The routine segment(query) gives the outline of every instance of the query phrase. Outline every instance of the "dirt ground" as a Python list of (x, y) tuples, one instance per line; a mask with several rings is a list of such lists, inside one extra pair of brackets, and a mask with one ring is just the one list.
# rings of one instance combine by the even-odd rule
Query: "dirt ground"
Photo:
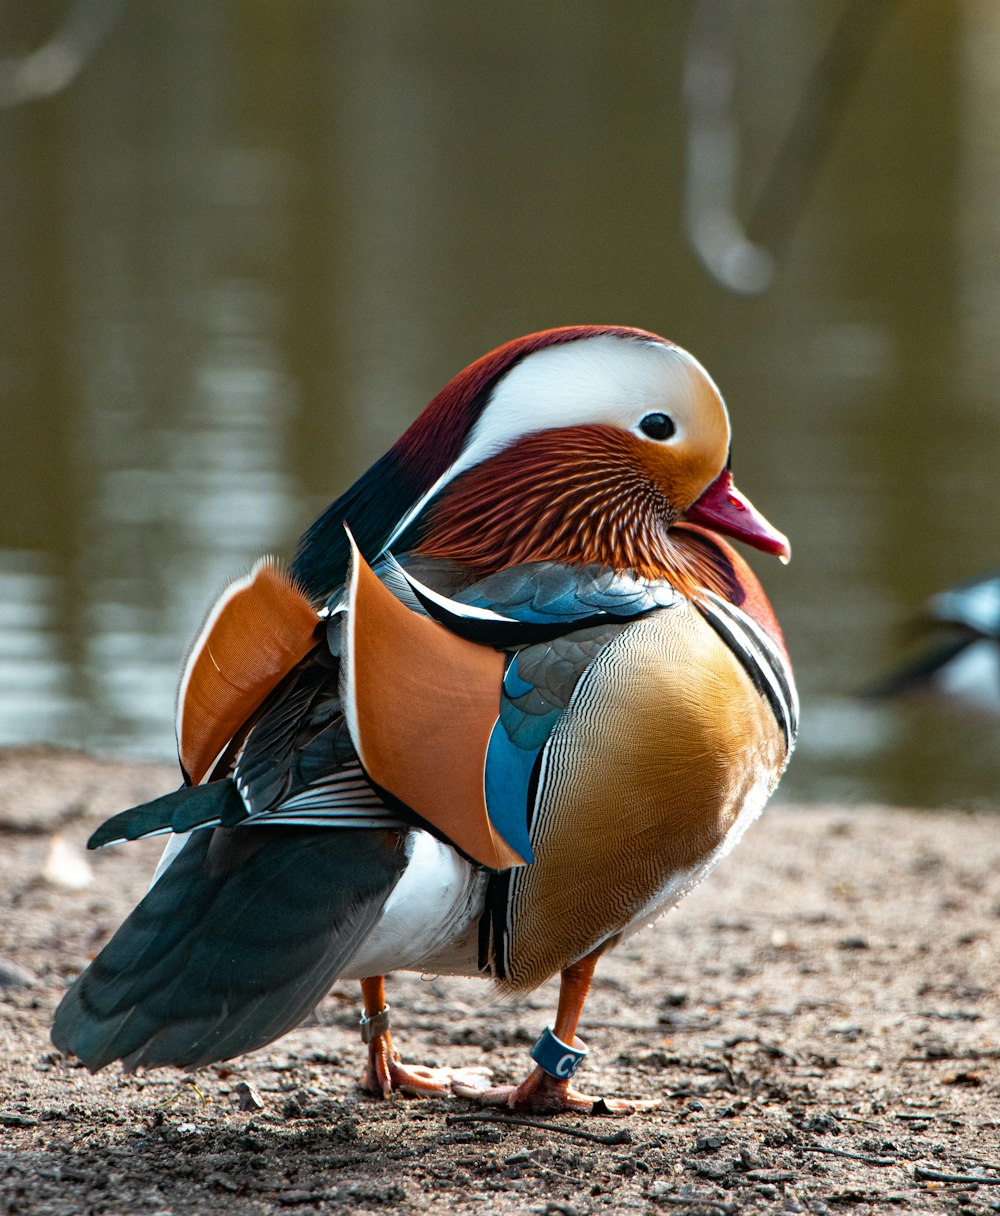
[[(93, 1077), (51, 1049), (47, 1025), (66, 982), (105, 940), (144, 890), (160, 844), (150, 841), (90, 855), (95, 881), (72, 890), (73, 860), (52, 853), (52, 833), (73, 847), (106, 815), (173, 787), (171, 768), (104, 762), (64, 752), (0, 752), (0, 1212), (50, 1214), (328, 1212), (538, 1213), (551, 1216), (617, 1211), (699, 1213), (1000, 1212), (1000, 816), (825, 807), (774, 807), (714, 876), (671, 914), (602, 961), (581, 1029), (591, 1051), (577, 1082), (592, 1093), (659, 1098), (659, 1109), (622, 1119), (564, 1117), (516, 1122), (456, 1100), (378, 1102), (355, 1089), (364, 1053), (357, 1032), (358, 995), (351, 984), (337, 986), (308, 1025), (256, 1055), (188, 1076), (169, 1070), (128, 1078), (115, 1067)], [(500, 1081), (525, 1074), (528, 1047), (555, 1010), (554, 984), (514, 1007), (498, 1006), (483, 983), (413, 975), (389, 983), (398, 1043), (412, 1062), (490, 1066)]]

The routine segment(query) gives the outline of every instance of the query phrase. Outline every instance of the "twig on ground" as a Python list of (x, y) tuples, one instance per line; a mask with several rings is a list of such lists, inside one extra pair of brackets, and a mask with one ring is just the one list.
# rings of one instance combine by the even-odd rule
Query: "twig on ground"
[(173, 1094), (162, 1100), (158, 1104), (162, 1109), (171, 1106), (189, 1091), (193, 1091), (201, 1103), (205, 1103), (207, 1099), (205, 1094), (198, 1086), (193, 1079), (187, 1078)]
[(892, 1157), (874, 1156), (836, 1148), (827, 1146), (815, 1145), (796, 1145), (797, 1150), (805, 1152), (815, 1152), (860, 1161), (868, 1164), (880, 1166), (890, 1166), (898, 1163), (897, 1158)]
[(954, 1174), (940, 1171), (919, 1165), (914, 1168), (914, 1175), (917, 1180), (971, 1184), (1000, 1185), (1000, 1175), (994, 1176), (963, 1174)]
[(703, 1205), (721, 1213), (725, 1216), (731, 1216), (738, 1211), (738, 1206), (706, 1195), (694, 1194), (657, 1194), (654, 1201), (658, 1204), (669, 1204), (689, 1206)]
[(952, 1156), (955, 1160), (967, 1162), (978, 1167), (999, 1172), (1000, 1174), (1000, 1163), (993, 1162), (979, 1157), (967, 1156), (960, 1153), (953, 1153)]
[(609, 1135), (603, 1135), (569, 1127), (563, 1125), (518, 1117), (485, 1113), (483, 1114), (451, 1115), (446, 1116), (446, 1124), (483, 1122), (529, 1127), (561, 1134), (605, 1145), (621, 1145), (633, 1143), (633, 1138), (626, 1128)]

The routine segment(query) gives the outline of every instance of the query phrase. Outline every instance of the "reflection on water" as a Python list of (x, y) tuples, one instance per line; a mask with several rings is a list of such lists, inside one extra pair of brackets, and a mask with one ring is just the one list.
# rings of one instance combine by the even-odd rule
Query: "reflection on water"
[[(448, 377), (491, 345), (542, 326), (587, 321), (646, 325), (690, 347), (710, 368), (731, 403), (738, 482), (794, 542), (792, 566), (757, 561), (786, 628), (803, 691), (803, 738), (785, 797), (965, 804), (1000, 800), (994, 720), (932, 705), (874, 706), (853, 695), (893, 653), (896, 627), (932, 589), (996, 566), (1000, 545), (996, 474), (1000, 300), (1000, 12), (991, 0), (898, 4), (869, 51), (766, 293), (731, 295), (709, 277), (685, 240), (685, 57), (695, 5), (556, 0), (549, 4), (400, 6), (380, 0), (325, 5), (179, 1), (170, 5), (126, 4), (72, 84), (54, 98), (0, 110), (0, 380), (4, 481), (0, 534), (0, 743), (47, 739), (113, 751), (169, 754), (176, 676), (186, 645), (218, 588), (263, 550), (289, 554), (298, 530), (390, 442)], [(739, 156), (733, 211), (747, 217), (838, 16), (825, 0), (758, 0), (751, 18), (736, 4), (729, 65)], [(30, 52), (56, 28), (65, 8), (54, 1), (3, 12), (0, 56)]]
[(76, 709), (71, 692), (72, 672), (70, 664), (63, 659), (64, 641), (59, 632), (59, 606), (65, 599), (65, 593), (44, 554), (6, 551), (0, 554), (0, 690), (0, 739), (41, 739), (71, 728)]

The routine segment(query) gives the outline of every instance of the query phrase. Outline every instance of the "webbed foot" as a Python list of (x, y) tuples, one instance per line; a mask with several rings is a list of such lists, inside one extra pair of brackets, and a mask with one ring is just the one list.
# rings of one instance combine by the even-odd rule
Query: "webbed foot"
[(656, 1107), (657, 1101), (595, 1097), (571, 1088), (568, 1080), (551, 1076), (538, 1067), (519, 1085), (498, 1086), (472, 1085), (460, 1081), (453, 1084), (452, 1089), (456, 1095), (489, 1107), (499, 1107), (530, 1114), (573, 1114), (621, 1116)]

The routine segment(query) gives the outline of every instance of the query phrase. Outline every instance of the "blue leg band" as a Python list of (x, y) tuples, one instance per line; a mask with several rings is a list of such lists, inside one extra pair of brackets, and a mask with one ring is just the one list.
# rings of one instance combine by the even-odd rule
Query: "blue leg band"
[(586, 1055), (587, 1048), (577, 1049), (565, 1043), (554, 1034), (550, 1027), (546, 1027), (530, 1052), (531, 1057), (540, 1068), (549, 1075), (560, 1080), (571, 1078)]

